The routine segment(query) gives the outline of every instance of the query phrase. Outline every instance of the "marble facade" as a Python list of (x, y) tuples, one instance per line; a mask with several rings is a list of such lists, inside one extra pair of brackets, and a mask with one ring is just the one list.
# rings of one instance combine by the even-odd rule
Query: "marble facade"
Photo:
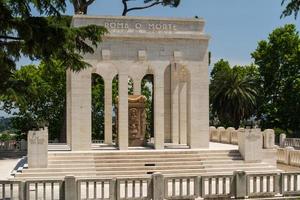
[(112, 144), (112, 80), (117, 74), (119, 79), (118, 130), (118, 146), (120, 150), (128, 150), (129, 144), (128, 88), (128, 79), (132, 77), (135, 95), (141, 95), (141, 81), (145, 75), (150, 74), (154, 76), (154, 149), (164, 149), (165, 143), (186, 144), (192, 149), (201, 148), (207, 148), (209, 144), (209, 86), (208, 63), (208, 48), (209, 36), (204, 33), (204, 19), (177, 19), (137, 17), (106, 17), (77, 15), (73, 17), (72, 25), (76, 27), (93, 24), (105, 26), (109, 32), (103, 39), (93, 54), (84, 55), (84, 60), (93, 66), (80, 72), (67, 71), (67, 142), (74, 151), (91, 149), (91, 78), (92, 72), (101, 75), (104, 80), (105, 90), (105, 143)]

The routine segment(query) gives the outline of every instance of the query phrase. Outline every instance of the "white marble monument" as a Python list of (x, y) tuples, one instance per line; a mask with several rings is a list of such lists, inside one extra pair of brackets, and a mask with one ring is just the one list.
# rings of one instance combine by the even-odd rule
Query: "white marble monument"
[(94, 54), (85, 55), (84, 60), (93, 66), (80, 72), (67, 71), (67, 142), (73, 151), (86, 150), (91, 150), (91, 80), (92, 72), (101, 75), (104, 80), (105, 88), (105, 143), (112, 144), (112, 80), (117, 74), (119, 78), (119, 92), (118, 141), (120, 150), (128, 150), (128, 79), (132, 78), (134, 85), (134, 95), (141, 95), (141, 81), (145, 75), (150, 74), (154, 75), (154, 149), (164, 149), (165, 143), (186, 144), (192, 149), (209, 147), (209, 86), (208, 63), (208, 48), (209, 36), (204, 33), (204, 19), (177, 19), (134, 17), (104, 17), (79, 15), (73, 17), (72, 25), (76, 27), (92, 24), (105, 26), (110, 33), (103, 37), (103, 42), (99, 45)]

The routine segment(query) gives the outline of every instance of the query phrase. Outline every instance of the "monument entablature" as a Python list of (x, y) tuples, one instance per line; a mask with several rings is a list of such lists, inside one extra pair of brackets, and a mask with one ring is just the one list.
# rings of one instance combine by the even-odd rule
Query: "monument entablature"
[(134, 95), (141, 95), (141, 82), (144, 76), (149, 74), (153, 75), (154, 109), (154, 148), (163, 149), (166, 143), (184, 144), (192, 148), (202, 148), (207, 147), (209, 142), (208, 87), (209, 83), (208, 74), (208, 46), (209, 36), (204, 33), (204, 19), (186, 19), (135, 17), (105, 17), (77, 15), (73, 19), (72, 25), (76, 27), (92, 24), (105, 26), (109, 32), (103, 39), (93, 54), (84, 55), (84, 59), (93, 66), (78, 73), (68, 71), (67, 76), (67, 141), (73, 150), (89, 150), (91, 146), (91, 75), (95, 73), (100, 75), (104, 79), (105, 91), (105, 143), (112, 144), (112, 80), (118, 74), (119, 93), (118, 110), (118, 149), (127, 149), (129, 136), (128, 96), (128, 79), (132, 77)]

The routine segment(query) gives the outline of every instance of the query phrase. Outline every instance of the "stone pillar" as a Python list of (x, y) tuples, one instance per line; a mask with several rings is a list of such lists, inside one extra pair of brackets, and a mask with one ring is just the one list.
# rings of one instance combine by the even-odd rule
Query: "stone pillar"
[(179, 113), (180, 121), (179, 119), (180, 135), (180, 141), (179, 139), (180, 144), (187, 144), (187, 84), (186, 82), (182, 82), (181, 81), (180, 86), (179, 101), (180, 99), (179, 108)]
[(264, 140), (263, 141), (264, 144), (263, 145), (265, 149), (270, 149), (274, 148), (275, 144), (275, 133), (273, 129), (266, 129), (263, 133)]
[(246, 162), (254, 162), (261, 161), (263, 152), (262, 151), (262, 135), (260, 129), (239, 129), (238, 140), (239, 150), (245, 161)]
[(281, 135), (280, 133), (280, 139), (279, 144), (280, 142), (280, 147), (285, 147), (285, 144), (286, 134), (282, 133)]
[(109, 80), (105, 80), (104, 86), (105, 84), (105, 133), (104, 131), (105, 137), (104, 135), (105, 143), (108, 144), (112, 144), (112, 80), (108, 79)]
[(118, 111), (118, 137), (119, 149), (122, 150), (127, 150), (128, 148), (128, 139), (129, 141), (128, 134), (128, 75), (125, 70), (119, 73), (119, 92)]
[(141, 93), (141, 80), (137, 79), (134, 79), (133, 82), (133, 90), (134, 88), (133, 94), (136, 95), (140, 95)]
[(155, 149), (164, 149), (164, 75), (162, 74), (158, 73), (154, 75), (154, 143)]
[(28, 154), (27, 152), (28, 158), (28, 167), (31, 168), (47, 168), (48, 162), (48, 128), (44, 128), (46, 129), (41, 129), (38, 131), (29, 131), (28, 136)]
[(292, 147), (285, 147), (284, 150), (285, 159), (284, 160), (284, 164), (289, 165), (290, 165), (290, 152), (296, 150)]
[(77, 189), (76, 178), (73, 176), (65, 176), (64, 182), (65, 180), (65, 186), (64, 186), (65, 188), (64, 192), (65, 196), (65, 200), (76, 200), (77, 198)]
[(176, 64), (172, 64), (171, 67), (171, 131), (172, 143), (175, 144), (179, 144), (179, 84), (178, 79), (177, 66)]
[(73, 72), (69, 70), (67, 72), (67, 142), (70, 147), (72, 151), (83, 151), (91, 149), (91, 133), (92, 129), (91, 114), (91, 73), (90, 69), (86, 69), (79, 72)]
[(243, 171), (237, 170), (239, 171), (234, 171), (233, 175), (234, 180), (234, 184), (232, 184), (235, 198), (238, 199), (242, 199), (246, 197), (247, 195), (247, 179), (245, 171)]
[(162, 200), (166, 199), (164, 197), (164, 178), (162, 174), (160, 173), (154, 173), (152, 176), (153, 186), (152, 184), (153, 192), (153, 200)]
[(217, 141), (217, 142), (221, 142), (222, 135), (226, 132), (226, 129), (223, 127), (218, 127), (217, 130), (217, 139), (216, 137)]
[(191, 68), (189, 68), (190, 72), (190, 81), (188, 84), (188, 144), (191, 149), (204, 148), (209, 148), (209, 90), (208, 67), (208, 63), (206, 59), (202, 64), (196, 64), (190, 63)]
[(216, 127), (212, 126), (209, 127), (209, 132), (210, 136), (208, 137), (210, 137), (210, 141), (213, 141), (214, 140), (214, 136), (215, 136), (217, 131)]

